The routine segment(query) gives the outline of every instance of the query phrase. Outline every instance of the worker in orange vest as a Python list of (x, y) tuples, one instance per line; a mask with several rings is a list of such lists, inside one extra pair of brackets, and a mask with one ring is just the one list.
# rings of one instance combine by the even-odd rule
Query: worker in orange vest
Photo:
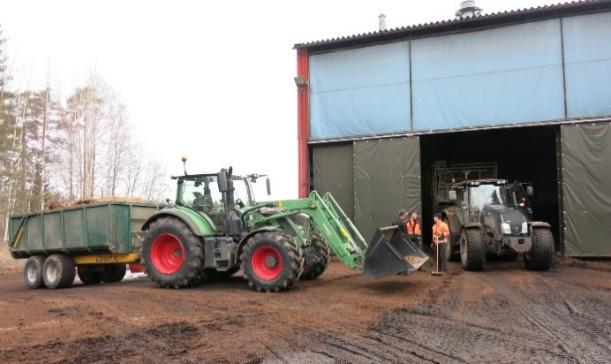
[(438, 249), (438, 266), (441, 266), (441, 271), (447, 272), (446, 248), (448, 250), (448, 245), (450, 234), (449, 228), (447, 224), (443, 221), (440, 213), (436, 213), (434, 216), (434, 224), (432, 230), (433, 243), (434, 243), (436, 249)]
[(405, 224), (405, 231), (410, 241), (417, 244), (421, 251), (422, 249), (422, 236), (420, 223), (418, 221), (418, 215), (416, 212), (412, 212), (409, 217)]

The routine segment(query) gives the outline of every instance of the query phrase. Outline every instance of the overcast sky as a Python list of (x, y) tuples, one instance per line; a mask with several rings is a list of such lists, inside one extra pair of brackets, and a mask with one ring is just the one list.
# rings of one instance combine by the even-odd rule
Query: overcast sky
[[(291, 198), (297, 196), (296, 92), (293, 80), (296, 68), (295, 43), (377, 30), (379, 13), (386, 13), (388, 28), (452, 18), (460, 0), (417, 1), (397, 0), (361, 1), (357, 0), (261, 1), (58, 1), (2, 0), (0, 4), (0, 23), (8, 40), (9, 66), (17, 89), (44, 88), (48, 76), (53, 87), (64, 98), (76, 87), (82, 86), (93, 72), (98, 74), (119, 94), (128, 107), (132, 128), (147, 153), (153, 153), (166, 164), (170, 173), (180, 174), (180, 155), (188, 155), (189, 172), (215, 171), (224, 166), (233, 165), (238, 173), (271, 173), (274, 197)], [(555, 3), (551, 1), (523, 1), (478, 0), (478, 4), (486, 13)]]

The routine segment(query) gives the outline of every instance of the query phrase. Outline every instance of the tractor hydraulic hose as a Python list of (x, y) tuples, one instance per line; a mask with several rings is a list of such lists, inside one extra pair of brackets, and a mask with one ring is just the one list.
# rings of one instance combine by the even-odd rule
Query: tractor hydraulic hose
[(245, 227), (246, 225), (244, 218), (247, 215), (253, 211), (258, 210), (265, 207), (273, 207), (275, 206), (274, 203), (265, 203), (267, 204), (258, 205), (247, 209), (243, 212), (241, 213), (240, 218), (242, 226)]

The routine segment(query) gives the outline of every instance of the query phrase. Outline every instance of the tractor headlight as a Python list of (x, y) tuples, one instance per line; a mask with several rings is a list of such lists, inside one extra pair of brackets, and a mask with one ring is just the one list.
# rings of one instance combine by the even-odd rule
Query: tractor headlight
[(502, 232), (503, 234), (507, 235), (511, 235), (511, 227), (509, 223), (504, 222), (501, 224)]
[(523, 222), (521, 228), (521, 233), (523, 234), (527, 234), (528, 232), (528, 224), (527, 222)]

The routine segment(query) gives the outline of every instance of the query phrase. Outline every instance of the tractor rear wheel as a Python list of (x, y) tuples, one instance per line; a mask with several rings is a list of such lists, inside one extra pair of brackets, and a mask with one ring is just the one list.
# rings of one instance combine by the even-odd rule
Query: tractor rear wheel
[(297, 246), (290, 235), (280, 232), (264, 232), (255, 235), (248, 240), (241, 255), (241, 259), (244, 276), (248, 281), (250, 286), (258, 291), (273, 291), (277, 292), (291, 288), (296, 281), (298, 281), (302, 273), (304, 261), (302, 249)]
[(329, 264), (330, 258), (330, 250), (324, 238), (319, 233), (315, 232), (312, 236), (310, 245), (304, 249), (304, 262), (303, 271), (301, 275), (301, 280), (312, 280), (317, 278), (323, 274)]
[(479, 271), (483, 270), (485, 262), (486, 252), (481, 231), (478, 229), (466, 229), (461, 232), (460, 251), (462, 268), (466, 270), (475, 271)]
[(76, 274), (74, 261), (72, 257), (62, 254), (52, 254), (45, 259), (43, 266), (43, 279), (46, 287), (50, 289), (65, 288), (72, 286)]
[(44, 287), (43, 274), (43, 265), (46, 257), (39, 255), (36, 256), (32, 256), (27, 259), (24, 269), (24, 277), (27, 284), (29, 288), (34, 289), (38, 289)]
[(553, 261), (554, 251), (554, 241), (552, 231), (548, 228), (533, 228), (532, 239), (532, 246), (530, 250), (524, 254), (524, 259), (527, 270), (550, 270)]
[(175, 218), (167, 217), (153, 222), (145, 233), (143, 241), (143, 254), (146, 272), (151, 280), (163, 288), (179, 288), (190, 287), (198, 284), (204, 279), (204, 248), (202, 240), (196, 236), (183, 222)]

